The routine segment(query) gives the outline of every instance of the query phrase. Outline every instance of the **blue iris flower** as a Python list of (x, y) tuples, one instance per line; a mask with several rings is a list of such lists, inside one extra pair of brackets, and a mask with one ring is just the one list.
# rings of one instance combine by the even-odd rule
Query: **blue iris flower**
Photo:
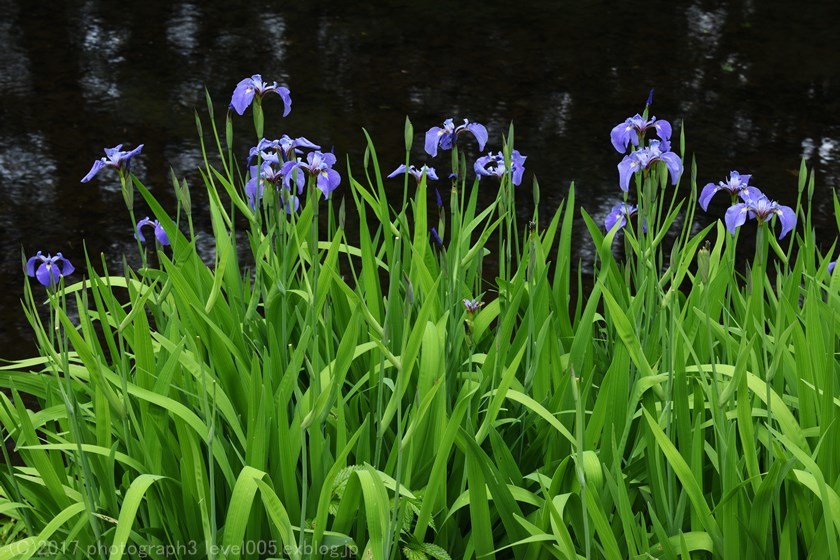
[[(35, 256), (29, 258), (26, 264), (26, 272), (28, 276), (37, 278), (38, 282), (47, 287), (53, 287), (65, 276), (72, 274), (75, 270), (70, 261), (63, 257), (61, 251), (54, 256), (49, 255), (43, 256), (42, 252), (38, 251)], [(40, 263), (36, 270), (36, 265)]]

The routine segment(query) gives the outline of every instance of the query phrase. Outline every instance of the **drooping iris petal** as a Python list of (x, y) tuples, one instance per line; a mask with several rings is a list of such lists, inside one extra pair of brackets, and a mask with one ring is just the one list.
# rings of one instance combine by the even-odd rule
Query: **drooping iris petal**
[(625, 152), (629, 143), (635, 138), (634, 146), (638, 144), (636, 133), (634, 127), (630, 124), (629, 121), (616, 125), (611, 131), (610, 136), (612, 145), (618, 152), (623, 153)]
[(778, 205), (777, 215), (778, 215), (782, 228), (778, 238), (781, 239), (785, 237), (787, 233), (794, 229), (796, 222), (796, 215), (792, 208), (786, 206)]
[(60, 267), (60, 272), (61, 276), (67, 276), (73, 273), (75, 270), (74, 266), (70, 262), (70, 261), (63, 257), (62, 253), (58, 252), (56, 256), (56, 261)]
[(332, 169), (325, 169), (318, 174), (317, 183), (317, 188), (324, 194), (325, 198), (329, 198), (330, 193), (334, 191), (338, 186), (340, 184), (341, 178), (338, 172)]
[(252, 78), (245, 78), (238, 83), (233, 92), (231, 100), (231, 105), (239, 115), (243, 115), (248, 106), (251, 104), (255, 96), (255, 88)]
[(39, 267), (36, 272), (36, 278), (43, 286), (50, 286), (59, 282), (60, 276), (59, 268), (49, 261), (42, 264)]
[(387, 178), (393, 178), (397, 176), (398, 175), (403, 174), (406, 172), (406, 168), (405, 164), (400, 164), (393, 172), (388, 175), (387, 174)]
[(699, 196), (698, 201), (699, 204), (704, 211), (708, 211), (708, 205), (711, 200), (716, 193), (720, 190), (720, 187), (712, 183), (708, 183), (702, 190)]
[(622, 161), (618, 164), (619, 178), (619, 185), (622, 191), (628, 192), (630, 180), (634, 173), (640, 169), (640, 165), (638, 159), (633, 155), (638, 152), (633, 152), (633, 153), (624, 157)]
[(443, 130), (439, 127), (432, 127), (426, 132), (424, 149), (430, 156), (434, 157), (437, 155), (438, 143)]
[(749, 214), (749, 209), (746, 203), (738, 203), (727, 209), (724, 219), (726, 226), (730, 233), (734, 234), (736, 232), (737, 228), (744, 224)]
[(683, 171), (683, 165), (681, 160), (678, 155), (669, 151), (660, 155), (660, 159), (664, 161), (669, 172), (671, 180), (671, 183), (675, 185), (678, 181)]
[(36, 261), (42, 260), (42, 252), (38, 251), (35, 256), (32, 257), (27, 260), (26, 268), (26, 272), (28, 276), (33, 277), (35, 276), (35, 269)]
[(626, 219), (624, 209), (624, 204), (619, 204), (614, 206), (606, 217), (604, 223), (606, 231), (610, 231), (618, 224), (619, 229), (623, 228), (626, 224)]
[(465, 130), (472, 133), (476, 139), (479, 147), (479, 151), (483, 151), (489, 136), (485, 126), (481, 124), (477, 123), (468, 123), (465, 119)]
[(290, 113), (292, 101), (291, 102), (290, 91), (287, 87), (277, 87), (274, 91), (279, 94), (282, 100), (284, 105), (284, 109), (283, 116), (286, 117)]

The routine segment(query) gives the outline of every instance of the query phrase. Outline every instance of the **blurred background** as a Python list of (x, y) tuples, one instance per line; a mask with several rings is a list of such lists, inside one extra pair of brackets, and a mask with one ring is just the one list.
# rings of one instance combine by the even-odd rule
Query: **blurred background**
[[(110, 269), (121, 272), (122, 255), (136, 256), (136, 245), (114, 172), (103, 172), (88, 185), (79, 182), (107, 146), (146, 144), (142, 155), (132, 161), (133, 170), (168, 208), (176, 207), (167, 175), (170, 167), (191, 184), (198, 230), (209, 232), (198, 167), (202, 165), (193, 112), (206, 116), (204, 88), (209, 90), (221, 119), (237, 81), (256, 73), (292, 89), (292, 113), (283, 120), (279, 96), (266, 98), (266, 137), (304, 136), (337, 154), (346, 189), (345, 157), (359, 170), (365, 145), (362, 126), (373, 136), (385, 174), (403, 161), (403, 123), (407, 114), (416, 128), (413, 162), (447, 168), (447, 155), (432, 160), (422, 152), (422, 134), (448, 117), (482, 122), (491, 134), (485, 151), (501, 149), (501, 136), (514, 121), (517, 147), (527, 157), (525, 181), (517, 196), (525, 219), (532, 213), (531, 180), (536, 175), (542, 189), (540, 213), (554, 212), (574, 179), (578, 204), (600, 220), (621, 197), (616, 166), (622, 157), (610, 145), (610, 128), (643, 109), (650, 88), (656, 87), (652, 114), (673, 124), (677, 151), (680, 124), (685, 122), (687, 169), (694, 154), (698, 165), (698, 186), (723, 180), (732, 169), (753, 175), (752, 183), (783, 204), (794, 206), (800, 158), (816, 169), (815, 221), (826, 250), (838, 236), (831, 199), (840, 177), (840, 1), (753, 0), (623, 3), (604, 0), (485, 3), (435, 0), (337, 3), (318, 1), (304, 3), (183, 1), (106, 2), (100, 1), (32, 2), (0, 0), (0, 359), (31, 356), (36, 348), (20, 305), (23, 289), (22, 254), (62, 252), (82, 272), (85, 248), (96, 262), (103, 254)], [(249, 111), (236, 119), (236, 152), (243, 156), (255, 142)], [(721, 194), (698, 219), (697, 228), (723, 216), (729, 198)], [(581, 225), (574, 244), (584, 267), (591, 262), (589, 236)], [(138, 219), (149, 212), (138, 200)], [(469, 156), (478, 155), (474, 143), (467, 142)]]

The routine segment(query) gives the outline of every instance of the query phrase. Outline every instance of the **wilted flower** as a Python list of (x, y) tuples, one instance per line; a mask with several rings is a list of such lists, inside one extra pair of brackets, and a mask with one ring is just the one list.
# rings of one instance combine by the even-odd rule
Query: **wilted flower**
[(469, 132), (475, 137), (478, 142), (480, 151), (483, 151), (485, 145), (488, 139), (488, 134), (486, 128), (482, 125), (478, 123), (470, 123), (467, 118), (462, 125), (455, 127), (452, 118), (444, 120), (443, 127), (433, 127), (428, 130), (425, 137), (425, 150), (430, 156), (435, 157), (437, 153), (438, 147), (445, 150), (452, 149), (460, 136), (465, 132)]
[[(502, 151), (495, 154), (490, 153), (477, 159), (474, 164), (474, 171), (479, 177), (486, 176), (491, 176), (500, 180), (507, 172), (505, 165), (505, 159)], [(518, 186), (521, 182), (525, 170), (524, 163), (527, 156), (522, 156), (518, 151), (514, 149), (511, 154), (511, 171), (512, 181), (514, 185)]]
[(130, 161), (132, 157), (140, 153), (144, 145), (140, 144), (134, 149), (130, 151), (121, 151), (122, 144), (113, 147), (104, 149), (106, 156), (95, 161), (91, 169), (80, 181), (84, 183), (89, 181), (103, 168), (110, 167), (120, 171), (126, 172), (130, 171)]
[(660, 161), (664, 162), (670, 174), (672, 184), (676, 184), (683, 170), (682, 162), (678, 155), (670, 151), (670, 143), (666, 141), (651, 140), (649, 146), (630, 153), (618, 164), (620, 179), (620, 187), (624, 192), (628, 192), (630, 179), (633, 174), (644, 169), (648, 169), (656, 163)]
[(702, 209), (706, 211), (711, 198), (719, 191), (724, 190), (730, 193), (734, 203), (738, 195), (750, 186), (749, 181), (752, 175), (740, 175), (738, 171), (732, 170), (726, 181), (722, 181), (717, 184), (709, 183), (704, 187), (700, 194), (698, 201)]
[(796, 226), (796, 216), (794, 211), (788, 206), (779, 205), (776, 201), (772, 201), (758, 189), (754, 187), (748, 187), (739, 193), (744, 202), (733, 205), (726, 211), (725, 222), (730, 233), (735, 233), (736, 229), (745, 223), (747, 217), (754, 218), (762, 223), (769, 220), (778, 215), (782, 228), (778, 238), (781, 239)]
[(672, 131), (670, 123), (664, 120), (657, 120), (655, 116), (646, 121), (641, 115), (637, 114), (613, 128), (610, 134), (612, 144), (617, 151), (621, 153), (625, 152), (629, 144), (639, 147), (640, 139), (644, 137), (645, 132), (650, 129), (654, 129), (657, 135), (661, 140), (666, 141), (670, 139)]
[(407, 173), (413, 176), (418, 184), (425, 173), (427, 180), (438, 180), (438, 177), (434, 168), (431, 168), (424, 165), (418, 170), (414, 165), (410, 165), (407, 171), (405, 164), (402, 164), (386, 177), (391, 178), (401, 174)]
[(296, 181), (300, 190), (300, 172), (304, 171), (313, 177), (316, 177), (316, 186), (324, 194), (325, 198), (329, 198), (330, 193), (337, 188), (340, 183), (340, 174), (331, 167), (336, 163), (336, 158), (334, 154), (317, 151), (307, 154), (307, 161), (303, 162), (299, 157), (296, 161), (287, 161), (282, 167), (281, 172), (284, 177), (285, 184), (288, 188), (292, 180)]
[(619, 229), (624, 228), (629, 219), (636, 215), (638, 209), (636, 206), (622, 202), (613, 206), (609, 214), (605, 218), (604, 224), (607, 231), (611, 231), (617, 224)]
[(250, 149), (248, 161), (250, 163), (259, 153), (262, 160), (267, 161), (271, 160), (284, 162), (293, 160), (299, 155), (303, 153), (299, 148), (304, 148), (317, 150), (321, 148), (304, 137), (300, 137), (293, 139), (287, 135), (283, 135), (280, 139), (270, 140), (264, 138), (260, 140), (258, 144)]
[[(75, 270), (70, 261), (63, 257), (61, 251), (54, 257), (50, 255), (43, 256), (41, 251), (38, 251), (35, 256), (27, 260), (26, 267), (27, 276), (34, 277), (43, 285), (49, 287), (56, 285), (62, 277), (72, 274)], [(37, 262), (41, 263), (36, 270), (35, 266)]]
[(291, 109), (291, 101), (289, 88), (278, 86), (275, 81), (270, 85), (262, 81), (261, 75), (255, 74), (249, 78), (245, 78), (238, 83), (232, 95), (231, 106), (239, 115), (243, 115), (248, 106), (250, 106), (255, 96), (261, 99), (267, 93), (273, 92), (278, 94), (284, 102), (284, 117), (288, 115)]
[(160, 224), (158, 220), (151, 221), (150, 218), (146, 217), (136, 223), (136, 236), (139, 241), (145, 243), (146, 241), (141, 229), (146, 226), (150, 226), (154, 228), (154, 234), (157, 240), (163, 245), (170, 245), (169, 239), (164, 229)]
[(473, 315), (478, 312), (485, 304), (477, 299), (464, 299), (463, 304), (466, 310), (469, 315)]

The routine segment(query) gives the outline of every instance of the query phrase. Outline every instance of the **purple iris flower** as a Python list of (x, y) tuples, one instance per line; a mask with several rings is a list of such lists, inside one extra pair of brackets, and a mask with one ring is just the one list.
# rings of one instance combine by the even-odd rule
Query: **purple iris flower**
[(130, 172), (130, 161), (132, 157), (140, 153), (144, 145), (140, 144), (134, 149), (130, 151), (121, 151), (122, 144), (113, 147), (104, 149), (106, 156), (95, 161), (91, 169), (80, 181), (84, 183), (89, 181), (102, 169), (106, 167), (110, 167), (119, 171)]
[(717, 184), (709, 183), (702, 190), (698, 201), (702, 209), (706, 211), (711, 198), (719, 191), (724, 190), (730, 193), (734, 203), (738, 195), (750, 186), (749, 181), (752, 175), (740, 175), (739, 172), (732, 170), (726, 181), (722, 181)]
[[(500, 180), (506, 173), (504, 155), (501, 151), (495, 154), (490, 153), (486, 156), (481, 157), (476, 160), (474, 164), (474, 171), (479, 177), (486, 176), (491, 176)], [(514, 149), (511, 154), (511, 166), (512, 182), (516, 187), (520, 184), (525, 170), (524, 163), (527, 156), (522, 156), (518, 151)]]
[(836, 264), (837, 261), (832, 261), (834, 262), (829, 263), (828, 268), (828, 273), (831, 274), (832, 274), (835, 268)]
[(678, 155), (670, 151), (670, 143), (665, 140), (651, 140), (649, 146), (630, 153), (618, 164), (620, 179), (620, 187), (624, 192), (628, 192), (630, 179), (633, 174), (644, 169), (648, 169), (658, 161), (664, 162), (670, 174), (672, 184), (676, 184), (683, 170), (683, 165)]
[(442, 248), (443, 247), (443, 243), (435, 227), (430, 228), (430, 233), (433, 239), (437, 246)]
[(743, 201), (732, 206), (726, 211), (724, 220), (730, 233), (735, 233), (736, 229), (745, 223), (747, 217), (754, 218), (763, 223), (769, 220), (774, 216), (778, 216), (782, 226), (778, 239), (782, 238), (796, 226), (796, 215), (790, 206), (779, 205), (776, 201), (772, 201), (758, 189), (754, 187), (748, 187), (739, 193)]
[(302, 154), (301, 148), (317, 150), (321, 148), (304, 137), (300, 137), (293, 139), (287, 135), (283, 135), (280, 139), (270, 140), (264, 138), (260, 140), (258, 144), (250, 149), (248, 161), (250, 163), (259, 153), (264, 162), (272, 159), (270, 155), (274, 155), (274, 159), (282, 158), (282, 162), (294, 160), (296, 156)]
[(483, 305), (484, 307), (484, 303), (477, 299), (464, 299), (463, 304), (466, 310), (469, 315), (473, 315), (478, 312)]
[[(43, 256), (41, 251), (38, 251), (35, 256), (27, 260), (26, 267), (27, 276), (34, 277), (43, 285), (49, 287), (55, 286), (62, 277), (72, 274), (75, 270), (70, 261), (63, 257), (61, 251), (54, 257), (50, 255)], [(37, 262), (41, 263), (36, 270), (35, 266)]]
[(464, 123), (455, 128), (452, 118), (444, 120), (443, 127), (432, 127), (426, 132), (425, 141), (425, 151), (434, 158), (437, 154), (438, 147), (445, 150), (452, 149), (460, 135), (465, 132), (469, 132), (475, 137), (478, 142), (480, 151), (483, 151), (485, 145), (488, 139), (488, 133), (485, 127), (478, 123), (470, 123), (468, 119), (464, 119)]
[[(622, 202), (613, 206), (609, 213), (605, 218), (604, 224), (607, 232), (611, 231), (617, 224), (619, 229), (624, 228), (630, 218), (637, 214), (638, 210), (637, 206), (625, 203)], [(643, 223), (643, 227), (646, 231), (646, 223)]]
[(331, 168), (336, 162), (335, 154), (329, 153), (323, 153), (318, 151), (307, 153), (307, 161), (303, 162), (299, 157), (296, 161), (289, 161), (284, 164), (281, 170), (282, 175), (285, 177), (285, 183), (288, 188), (292, 179), (296, 181), (299, 189), (301, 188), (301, 171), (304, 171), (313, 177), (317, 178), (316, 186), (324, 194), (325, 198), (329, 198), (330, 193), (336, 189), (341, 181), (339, 173)]
[(156, 238), (161, 244), (166, 246), (170, 245), (169, 239), (164, 229), (160, 224), (158, 220), (151, 221), (150, 218), (146, 217), (136, 223), (136, 236), (139, 241), (145, 243), (146, 241), (145, 237), (142, 232), (142, 228), (146, 226), (150, 226), (154, 228), (154, 234)]
[[(279, 190), (285, 190), (280, 194), (284, 199), (284, 203), (287, 213), (299, 210), (299, 199), (288, 191), (290, 183), (282, 169), (276, 169), (279, 160), (276, 154), (268, 153), (269, 161), (264, 161), (259, 168), (251, 165), (249, 179), (245, 186), (245, 193), (250, 207), (255, 210), (263, 196), (265, 185), (270, 184)], [(297, 176), (296, 183), (298, 194), (302, 193), (305, 182), (305, 177), (300, 169), (294, 169), (290, 171)]]
[(255, 96), (261, 99), (267, 93), (273, 92), (278, 94), (284, 102), (284, 117), (288, 115), (291, 109), (291, 101), (289, 88), (278, 86), (276, 81), (270, 85), (262, 81), (261, 75), (255, 74), (249, 78), (245, 78), (238, 83), (232, 95), (231, 106), (239, 115), (243, 115), (248, 106), (253, 102)]
[(434, 168), (431, 168), (424, 165), (418, 170), (414, 165), (410, 165), (407, 171), (405, 164), (402, 164), (386, 177), (392, 178), (398, 175), (407, 173), (413, 176), (418, 184), (425, 173), (427, 180), (438, 180), (438, 177)]
[(615, 126), (612, 130), (610, 134), (612, 144), (618, 152), (623, 153), (626, 151), (628, 144), (638, 146), (646, 131), (650, 129), (654, 129), (657, 135), (661, 140), (666, 141), (670, 139), (672, 133), (672, 129), (670, 123), (664, 120), (657, 120), (655, 116), (646, 121), (641, 115), (637, 114), (634, 116), (626, 119), (626, 121)]

